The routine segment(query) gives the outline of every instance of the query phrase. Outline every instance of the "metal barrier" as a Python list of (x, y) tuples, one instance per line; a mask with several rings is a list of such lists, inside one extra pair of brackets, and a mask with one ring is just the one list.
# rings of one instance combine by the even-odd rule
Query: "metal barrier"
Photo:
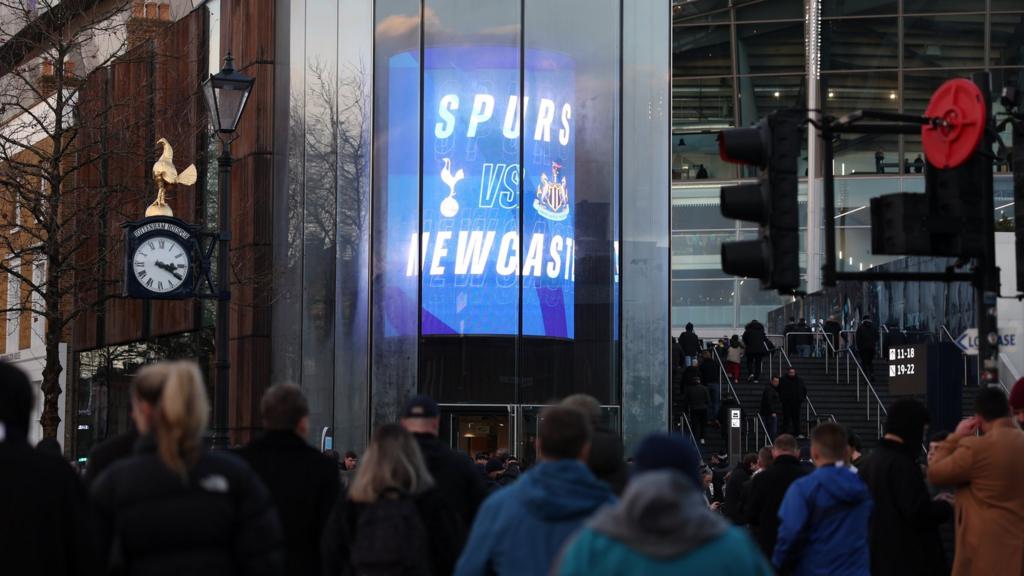
[(836, 355), (836, 381), (838, 385), (840, 372), (838, 359), (840, 354), (846, 354), (846, 375), (847, 385), (850, 381), (850, 361), (852, 360), (855, 368), (856, 398), (860, 400), (861, 379), (863, 379), (865, 387), (866, 418), (871, 421), (871, 399), (875, 399), (875, 419), (877, 436), (881, 438), (884, 424), (881, 416), (887, 415), (887, 411), (861, 365), (859, 360), (850, 348), (839, 350), (831, 347), (831, 352)]
[[(755, 429), (755, 438), (758, 434), (758, 426), (763, 430), (767, 443), (768, 446), (772, 445), (772, 441), (768, 436), (767, 429), (760, 414), (755, 413), (753, 414), (748, 414), (744, 420), (741, 432), (744, 438), (744, 448), (747, 444), (747, 439), (751, 433), (749, 429), (752, 425)], [(722, 378), (728, 383), (728, 387), (737, 406), (742, 412), (742, 407), (740, 399), (733, 386), (732, 381), (725, 369), (717, 347), (711, 349), (720, 369), (720, 387)], [(747, 424), (748, 418), (756, 418), (756, 424)], [(720, 422), (720, 426), (724, 426), (728, 423)], [(720, 394), (719, 398), (721, 402), (722, 397)]]
[(688, 417), (684, 411), (680, 417), (680, 430), (683, 432), (687, 432), (698, 454), (701, 458), (701, 462), (703, 462), (703, 454), (694, 434)]

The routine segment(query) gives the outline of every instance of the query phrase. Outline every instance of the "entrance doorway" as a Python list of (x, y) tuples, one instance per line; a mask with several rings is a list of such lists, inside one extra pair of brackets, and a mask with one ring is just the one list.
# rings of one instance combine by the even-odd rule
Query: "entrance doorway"
[(506, 405), (489, 406), (451, 405), (442, 405), (440, 438), (446, 439), (451, 449), (467, 454), (471, 459), (483, 451), (492, 456), (500, 449), (505, 449), (514, 454), (515, 422), (513, 407)]

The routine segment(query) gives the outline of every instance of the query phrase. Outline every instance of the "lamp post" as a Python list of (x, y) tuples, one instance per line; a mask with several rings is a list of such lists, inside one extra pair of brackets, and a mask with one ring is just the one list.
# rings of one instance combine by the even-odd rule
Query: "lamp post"
[(230, 182), (232, 159), (230, 148), (234, 133), (251, 91), (255, 79), (236, 71), (233, 66), (233, 59), (229, 50), (222, 69), (201, 84), (212, 125), (221, 141), (221, 152), (218, 158), (218, 204), (219, 212), (218, 225), (217, 294), (216, 339), (215, 343), (217, 375), (214, 404), (214, 447), (224, 447), (228, 446), (228, 405), (230, 368), (229, 335), (230, 265), (229, 247), (231, 233), (230, 212)]

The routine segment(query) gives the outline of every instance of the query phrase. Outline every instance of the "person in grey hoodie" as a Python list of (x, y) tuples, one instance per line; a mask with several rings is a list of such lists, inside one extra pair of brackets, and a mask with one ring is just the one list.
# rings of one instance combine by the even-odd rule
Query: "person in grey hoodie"
[(734, 526), (707, 508), (699, 488), (699, 456), (691, 443), (679, 435), (651, 434), (642, 441), (635, 454), (635, 475), (628, 484), (621, 500), (599, 510), (567, 544), (552, 572), (560, 576), (571, 576), (700, 574), (704, 576), (732, 575), (769, 576), (774, 572), (754, 543), (742, 528)]

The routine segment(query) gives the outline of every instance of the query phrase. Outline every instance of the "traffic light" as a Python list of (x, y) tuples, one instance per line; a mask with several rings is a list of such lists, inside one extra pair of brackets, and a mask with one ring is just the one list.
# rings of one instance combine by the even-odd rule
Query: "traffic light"
[(769, 115), (753, 127), (722, 130), (718, 136), (720, 157), (727, 162), (756, 166), (762, 170), (757, 182), (722, 187), (720, 199), (721, 210), (724, 217), (757, 223), (759, 227), (758, 239), (723, 243), (721, 248), (722, 270), (730, 275), (760, 279), (764, 289), (775, 289), (782, 293), (790, 293), (800, 287), (798, 181), (797, 167), (801, 146), (803, 114), (796, 110), (782, 110)]

